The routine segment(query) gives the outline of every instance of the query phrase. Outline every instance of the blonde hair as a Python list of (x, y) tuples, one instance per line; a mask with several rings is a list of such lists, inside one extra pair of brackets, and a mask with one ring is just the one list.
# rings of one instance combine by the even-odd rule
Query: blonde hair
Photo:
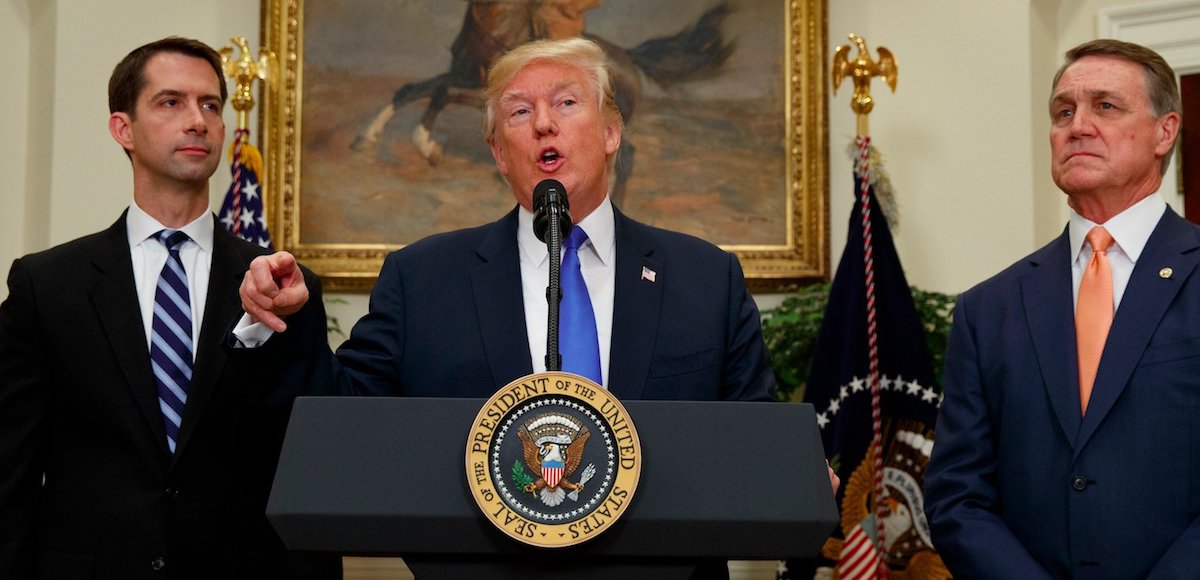
[(491, 145), (495, 137), (498, 107), (503, 90), (522, 69), (536, 62), (545, 62), (568, 65), (579, 69), (586, 73), (595, 90), (603, 118), (608, 123), (623, 128), (623, 119), (617, 106), (610, 71), (610, 63), (602, 48), (594, 42), (583, 38), (572, 38), (561, 40), (537, 40), (518, 46), (497, 59), (489, 71), (483, 95), (485, 102), (484, 140)]

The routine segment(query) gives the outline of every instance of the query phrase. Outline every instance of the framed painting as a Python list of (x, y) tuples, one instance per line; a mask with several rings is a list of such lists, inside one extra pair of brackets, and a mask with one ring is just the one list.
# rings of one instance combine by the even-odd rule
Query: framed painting
[[(386, 253), (431, 234), (493, 222), (515, 206), (511, 191), (498, 174), (482, 133), (483, 115), (478, 103), (479, 75), (502, 48), (544, 35), (585, 34), (604, 46), (624, 83), (617, 86), (626, 125), (612, 192), (614, 202), (627, 215), (642, 222), (702, 237), (739, 255), (752, 291), (772, 291), (790, 283), (827, 278), (829, 268), (824, 0), (561, 0), (554, 2), (527, 0), (263, 0), (263, 43), (280, 57), (278, 81), (268, 86), (260, 116), (267, 162), (266, 183), (271, 231), (276, 246), (289, 251), (323, 277), (328, 290), (370, 290)], [(469, 47), (490, 44), (500, 48), (487, 53)]]

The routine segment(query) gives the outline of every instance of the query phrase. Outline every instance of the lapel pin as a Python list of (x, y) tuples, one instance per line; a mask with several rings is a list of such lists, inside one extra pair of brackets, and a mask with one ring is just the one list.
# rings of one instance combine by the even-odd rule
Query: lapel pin
[(652, 270), (647, 267), (643, 266), (641, 273), (641, 279), (654, 283), (656, 279), (656, 271)]
[(1173, 269), (1169, 267), (1163, 267), (1159, 272), (1159, 276), (1163, 279), (1170, 279), (1173, 274)]

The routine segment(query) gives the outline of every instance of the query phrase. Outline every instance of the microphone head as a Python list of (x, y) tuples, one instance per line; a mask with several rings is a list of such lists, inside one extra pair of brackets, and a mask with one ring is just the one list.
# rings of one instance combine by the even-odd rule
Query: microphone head
[(560, 222), (559, 227), (563, 239), (567, 236), (573, 224), (569, 212), (569, 202), (565, 188), (559, 181), (552, 179), (544, 179), (535, 186), (532, 202), (534, 217), (534, 231), (539, 240), (546, 242), (550, 219), (548, 207), (551, 203), (558, 205)]

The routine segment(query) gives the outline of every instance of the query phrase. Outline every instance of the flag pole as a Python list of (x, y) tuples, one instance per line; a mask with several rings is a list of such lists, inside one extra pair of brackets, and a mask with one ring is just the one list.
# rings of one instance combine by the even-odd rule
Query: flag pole
[(854, 171), (857, 176), (861, 223), (863, 230), (863, 244), (865, 291), (867, 312), (868, 380), (871, 398), (872, 438), (868, 453), (873, 465), (874, 491), (872, 495), (876, 527), (875, 549), (878, 556), (875, 578), (886, 578), (890, 577), (885, 548), (885, 514), (882, 447), (881, 390), (879, 378), (879, 360), (875, 289), (874, 252), (872, 230), (869, 115), (874, 105), (870, 92), (871, 78), (882, 77), (894, 93), (897, 79), (897, 65), (892, 53), (886, 47), (878, 47), (879, 59), (873, 60), (862, 37), (852, 33), (848, 37), (858, 48), (857, 56), (853, 60), (849, 60), (850, 45), (841, 45), (836, 49), (832, 70), (833, 91), (835, 95), (843, 78), (850, 77), (854, 85), (851, 107), (857, 118), (856, 142), (858, 150)]
[(233, 57), (234, 47), (223, 47), (219, 52), (224, 75), (234, 80), (234, 87), (230, 101), (237, 114), (237, 126), (230, 150), (232, 179), (219, 219), (228, 231), (234, 235), (265, 247), (270, 247), (270, 242), (259, 178), (263, 173), (261, 153), (249, 141), (249, 115), (255, 104), (253, 89), (254, 81), (275, 82), (278, 74), (278, 65), (275, 53), (265, 48), (259, 50), (257, 59), (253, 59), (245, 37), (235, 36), (230, 39), (240, 49), (241, 55), (235, 61)]

